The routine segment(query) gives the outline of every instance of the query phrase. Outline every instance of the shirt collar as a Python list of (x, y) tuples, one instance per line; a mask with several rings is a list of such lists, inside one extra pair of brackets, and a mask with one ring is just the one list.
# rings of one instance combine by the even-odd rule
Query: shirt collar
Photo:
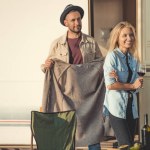
[[(123, 53), (122, 52), (119, 48), (117, 48), (115, 49), (120, 57), (125, 58), (126, 58), (126, 55)], [(129, 60), (131, 57), (131, 55), (129, 51), (128, 54), (127, 53)]]

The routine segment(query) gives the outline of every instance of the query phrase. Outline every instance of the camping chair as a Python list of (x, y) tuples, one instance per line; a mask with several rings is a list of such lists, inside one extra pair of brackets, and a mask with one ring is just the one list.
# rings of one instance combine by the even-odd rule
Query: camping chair
[(32, 138), (31, 149), (33, 149), (33, 137), (34, 137), (37, 147), (38, 150), (75, 150), (75, 134), (77, 121), (76, 118), (75, 111), (67, 111), (61, 112), (45, 113), (36, 111), (32, 111), (31, 114), (31, 124)]

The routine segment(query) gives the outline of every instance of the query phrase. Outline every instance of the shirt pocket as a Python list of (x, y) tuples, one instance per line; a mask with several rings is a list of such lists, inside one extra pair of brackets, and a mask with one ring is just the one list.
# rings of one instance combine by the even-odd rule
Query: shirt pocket
[(58, 59), (62, 60), (66, 62), (67, 61), (68, 53), (69, 52), (61, 50), (57, 53)]
[(62, 56), (67, 56), (68, 52), (61, 50), (63, 51), (60, 51), (59, 55), (60, 53), (60, 56), (64, 57)]
[(127, 69), (121, 66), (118, 66), (117, 72), (119, 79), (119, 81), (125, 83), (126, 82), (128, 77), (128, 73)]

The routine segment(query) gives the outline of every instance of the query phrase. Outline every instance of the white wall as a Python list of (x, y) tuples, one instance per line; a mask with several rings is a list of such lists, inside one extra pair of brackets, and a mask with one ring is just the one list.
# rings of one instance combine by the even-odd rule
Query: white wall
[[(30, 143), (30, 134), (29, 125), (24, 127), (15, 125), (13, 123), (9, 123), (9, 126), (4, 124), (3, 121), (10, 120), (30, 120), (30, 110), (38, 110), (41, 105), (43, 86), (44, 74), (41, 72), (40, 67), (41, 63), (43, 63), (48, 54), (50, 45), (53, 40), (65, 32), (66, 28), (61, 25), (59, 21), (60, 15), (67, 4), (71, 4), (78, 5), (84, 7), (85, 15), (83, 19), (83, 32), (88, 33), (88, 0), (23, 0), (0, 0), (0, 134), (0, 144), (11, 143)], [(17, 132), (18, 130), (18, 134), (14, 134)]]

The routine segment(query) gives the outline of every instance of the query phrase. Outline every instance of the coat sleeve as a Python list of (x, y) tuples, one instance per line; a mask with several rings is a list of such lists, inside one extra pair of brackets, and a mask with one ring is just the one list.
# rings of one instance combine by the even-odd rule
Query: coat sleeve
[(103, 57), (100, 49), (97, 42), (95, 42), (95, 49), (96, 53), (95, 57), (96, 59), (99, 58)]
[[(52, 59), (56, 58), (57, 54), (56, 56), (56, 48), (55, 48), (57, 45), (56, 39), (53, 43), (52, 41), (51, 47), (50, 45), (49, 53), (47, 57), (47, 59), (50, 58), (48, 59)], [(44, 64), (41, 64), (41, 67), (40, 67), (43, 72), (45, 73), (46, 71)]]

